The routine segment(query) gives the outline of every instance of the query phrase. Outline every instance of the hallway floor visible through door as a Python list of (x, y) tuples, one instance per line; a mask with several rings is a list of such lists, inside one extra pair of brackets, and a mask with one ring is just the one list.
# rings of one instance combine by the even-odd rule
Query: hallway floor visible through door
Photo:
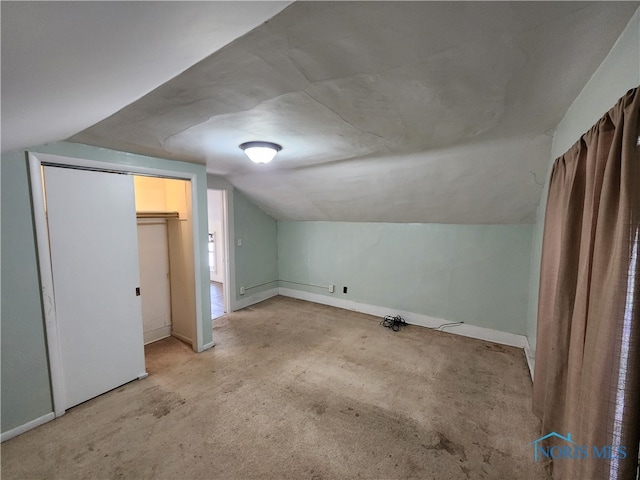
[(214, 319), (224, 314), (223, 283), (214, 282), (210, 282), (211, 306), (211, 318)]

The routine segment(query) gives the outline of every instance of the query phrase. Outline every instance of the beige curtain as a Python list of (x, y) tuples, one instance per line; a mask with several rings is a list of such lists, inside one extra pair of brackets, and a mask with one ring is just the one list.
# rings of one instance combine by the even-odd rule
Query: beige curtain
[[(564, 155), (555, 161), (551, 176), (544, 228), (538, 315), (537, 345), (533, 395), (533, 410), (542, 420), (542, 435), (552, 432), (571, 437), (574, 445), (553, 435), (542, 446), (570, 447), (570, 451), (553, 449), (549, 466), (555, 479), (636, 479), (640, 430), (640, 177), (639, 117), (640, 95), (637, 88), (628, 93)], [(586, 455), (575, 450), (575, 446), (586, 447)]]

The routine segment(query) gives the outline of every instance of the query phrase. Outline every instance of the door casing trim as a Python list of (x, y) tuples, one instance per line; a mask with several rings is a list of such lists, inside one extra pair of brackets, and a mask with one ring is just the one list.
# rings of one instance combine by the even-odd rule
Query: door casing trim
[(51, 253), (49, 247), (42, 174), (41, 168), (43, 164), (124, 174), (135, 174), (177, 179), (190, 180), (192, 216), (195, 289), (195, 337), (191, 348), (198, 352), (205, 350), (210, 345), (203, 345), (203, 322), (201, 282), (201, 255), (199, 241), (199, 219), (196, 174), (143, 166), (115, 164), (108, 162), (40, 153), (28, 152), (29, 177), (36, 238), (36, 245), (47, 346), (53, 406), (55, 417), (65, 414), (62, 372), (51, 264)]

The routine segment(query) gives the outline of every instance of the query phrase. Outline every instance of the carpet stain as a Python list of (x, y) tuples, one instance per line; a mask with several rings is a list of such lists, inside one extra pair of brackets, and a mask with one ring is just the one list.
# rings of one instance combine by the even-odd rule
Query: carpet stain
[(326, 403), (322, 402), (318, 403), (316, 403), (312, 404), (312, 409), (316, 414), (321, 415), (325, 413), (327, 409), (327, 407)]
[(353, 357), (348, 355), (343, 355), (342, 357), (346, 363), (355, 365), (360, 366), (362, 365), (360, 361)]
[(507, 349), (501, 345), (492, 343), (490, 343), (485, 345), (485, 348), (490, 351), (498, 352), (503, 353), (507, 353)]
[(157, 418), (160, 418), (170, 413), (171, 412), (171, 408), (167, 405), (160, 405), (154, 409), (153, 415)]
[(177, 393), (165, 390), (161, 387), (157, 385), (150, 388), (146, 389), (141, 397), (142, 403), (134, 411), (127, 415), (130, 419), (131, 416), (141, 416), (147, 414), (151, 414), (156, 418), (161, 418), (169, 414), (175, 408), (185, 404), (186, 400)]
[(243, 386), (245, 382), (241, 379), (240, 380), (232, 381), (230, 385), (229, 385), (224, 389), (222, 393), (227, 394), (235, 393), (238, 390)]
[(445, 435), (440, 432), (436, 432), (438, 439), (438, 443), (431, 445), (423, 445), (425, 449), (432, 450), (434, 449), (439, 450), (446, 450), (449, 454), (460, 457), (462, 461), (466, 461), (467, 459), (464, 447), (463, 445), (450, 441)]

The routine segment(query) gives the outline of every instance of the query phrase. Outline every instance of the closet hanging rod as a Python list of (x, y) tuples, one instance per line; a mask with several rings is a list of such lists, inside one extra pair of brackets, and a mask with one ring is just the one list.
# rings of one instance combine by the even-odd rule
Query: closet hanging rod
[(179, 218), (179, 212), (136, 212), (136, 217), (140, 219), (141, 218), (175, 218)]

